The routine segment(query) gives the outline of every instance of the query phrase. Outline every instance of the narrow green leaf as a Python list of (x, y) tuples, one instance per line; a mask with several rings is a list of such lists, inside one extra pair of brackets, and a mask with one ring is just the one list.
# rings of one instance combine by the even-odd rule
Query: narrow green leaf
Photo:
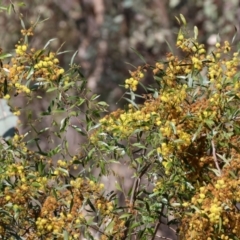
[(65, 229), (63, 232), (64, 240), (68, 240), (69, 238), (69, 234)]
[(171, 53), (174, 53), (173, 49), (169, 42), (166, 40), (168, 39), (164, 39)]
[(67, 176), (69, 176), (69, 174), (68, 170), (60, 167), (56, 169), (58, 169), (61, 173), (62, 172)]
[(120, 192), (124, 192), (123, 191), (119, 183), (117, 182), (115, 182), (115, 185), (116, 189), (120, 191)]
[(142, 61), (146, 64), (147, 64), (146, 60), (144, 58), (138, 51), (131, 47), (130, 48)]
[(52, 92), (58, 89), (57, 87), (51, 87), (53, 88), (48, 88), (46, 92)]
[(106, 103), (107, 102), (101, 101), (97, 103), (97, 105), (106, 106), (106, 107), (110, 106)]
[(194, 26), (194, 39), (197, 39), (198, 35), (198, 30), (197, 26)]
[(180, 13), (180, 18), (184, 26), (185, 24), (186, 26), (186, 21), (185, 17), (181, 14)]
[(120, 219), (124, 219), (129, 217), (133, 215), (129, 213), (125, 213), (123, 214), (118, 218)]
[(44, 49), (46, 49), (51, 42), (57, 40), (57, 38), (53, 38), (51, 39), (47, 42), (43, 48)]
[(4, 53), (0, 54), (0, 59), (4, 59), (10, 57), (12, 57), (12, 54), (7, 53)]
[(25, 24), (22, 18), (20, 18), (21, 25), (23, 29), (26, 29)]
[(85, 136), (86, 136), (86, 133), (79, 127), (75, 125), (69, 125), (82, 135)]
[(175, 124), (172, 122), (170, 122), (170, 126), (171, 126), (173, 131), (176, 136), (177, 132)]
[(10, 15), (12, 11), (13, 7), (13, 6), (14, 5), (10, 4), (7, 9), (7, 13)]
[(67, 125), (69, 121), (69, 117), (65, 117), (67, 118), (63, 118), (61, 121), (60, 126), (60, 132), (62, 132), (66, 130)]
[(145, 146), (140, 143), (135, 143), (133, 144), (132, 145), (132, 146), (137, 147), (142, 149), (146, 149), (146, 146)]
[(72, 66), (75, 58), (78, 53), (78, 49), (73, 55), (70, 62), (70, 66)]
[(139, 109), (138, 105), (133, 101), (130, 99), (123, 97), (123, 99), (127, 100), (129, 102), (137, 109)]
[(111, 234), (113, 232), (113, 228), (115, 224), (114, 220), (113, 222), (112, 220), (108, 225), (105, 230), (106, 233)]
[(231, 43), (233, 44), (237, 35), (238, 30), (237, 30), (236, 26), (234, 26), (235, 30), (235, 33), (232, 39), (232, 42)]
[(181, 23), (178, 17), (175, 16), (175, 18), (180, 26)]

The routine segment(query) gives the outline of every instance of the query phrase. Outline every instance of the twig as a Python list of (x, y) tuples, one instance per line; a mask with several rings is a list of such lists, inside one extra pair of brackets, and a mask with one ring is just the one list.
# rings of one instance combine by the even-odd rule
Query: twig
[(161, 208), (161, 212), (158, 218), (158, 222), (157, 223), (154, 230), (154, 234), (152, 236), (151, 240), (154, 240), (157, 234), (158, 229), (160, 226), (162, 222), (161, 223), (161, 218), (163, 214), (164, 206), (163, 202), (162, 204)]
[[(134, 208), (136, 199), (140, 184), (142, 176), (146, 173), (148, 169), (151, 165), (151, 163), (147, 164), (146, 164), (145, 168), (144, 166), (140, 173), (138, 177), (138, 178), (135, 179), (132, 191), (130, 202), (130, 207), (133, 209)], [(129, 229), (130, 223), (130, 222), (132, 222), (128, 219), (125, 225), (126, 228), (123, 235), (122, 239), (126, 239)]]
[(216, 167), (221, 175), (221, 169), (220, 169), (216, 155), (216, 151), (215, 147), (214, 142), (215, 141), (211, 140), (212, 149), (213, 157)]
[(156, 236), (157, 238), (169, 240), (173, 240), (173, 239), (161, 236), (157, 235)]

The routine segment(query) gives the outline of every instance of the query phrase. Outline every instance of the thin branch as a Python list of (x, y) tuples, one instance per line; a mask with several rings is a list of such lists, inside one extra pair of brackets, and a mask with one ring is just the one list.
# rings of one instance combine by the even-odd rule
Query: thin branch
[(157, 238), (169, 240), (173, 240), (173, 239), (161, 236), (157, 235), (156, 236)]
[(158, 221), (156, 225), (154, 230), (154, 234), (152, 236), (151, 240), (154, 240), (157, 234), (157, 232), (162, 222), (161, 221), (161, 216), (162, 218), (164, 208), (164, 204), (162, 202), (161, 211), (161, 212), (158, 218)]
[(221, 169), (220, 169), (216, 155), (216, 151), (215, 147), (214, 142), (215, 141), (211, 140), (212, 150), (213, 157), (216, 167), (221, 175)]
[(168, 228), (171, 229), (174, 233), (178, 233), (177, 232), (174, 228), (170, 227)]
[[(143, 176), (147, 171), (151, 165), (153, 163), (149, 163), (145, 165), (141, 171), (138, 177), (138, 178), (135, 179), (132, 191), (130, 202), (130, 207), (133, 209), (134, 208), (136, 199), (140, 184), (141, 180), (141, 179)], [(122, 239), (126, 239), (126, 237), (128, 233), (131, 220), (128, 219), (128, 220), (125, 225), (126, 229), (125, 228), (124, 234), (122, 238)]]

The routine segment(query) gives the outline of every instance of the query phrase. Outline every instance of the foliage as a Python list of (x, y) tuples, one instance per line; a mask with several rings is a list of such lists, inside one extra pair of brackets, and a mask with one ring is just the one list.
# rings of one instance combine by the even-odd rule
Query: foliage
[[(101, 114), (107, 110), (107, 104), (97, 100), (99, 96), (92, 94), (86, 87), (86, 82), (79, 66), (74, 63), (74, 54), (66, 71), (59, 64), (58, 57), (60, 53), (48, 50), (49, 42), (42, 49), (30, 48), (29, 39), (34, 33), (37, 22), (26, 28), (22, 19), (22, 39), (16, 44), (14, 56), (2, 52), (1, 83), (1, 97), (10, 100), (21, 96), (27, 99), (27, 105), (43, 98), (38, 94), (40, 90), (51, 95), (52, 99), (47, 109), (43, 109), (36, 118), (26, 106), (21, 109), (14, 108), (16, 116), (25, 112), (28, 116), (28, 125), (35, 134), (28, 140), (28, 132), (23, 135), (17, 134), (10, 140), (2, 140), (0, 146), (0, 234), (2, 239), (77, 239), (85, 237), (87, 239), (153, 239), (160, 237), (158, 231), (163, 224), (175, 229), (179, 239), (240, 239), (238, 204), (240, 200), (239, 181), (239, 80), (239, 59), (238, 52), (232, 52), (232, 46), (228, 41), (216, 43), (215, 49), (208, 54), (203, 44), (198, 43), (198, 29), (194, 27), (194, 34), (188, 32), (185, 18), (181, 15), (177, 19), (181, 26), (175, 45), (182, 51), (183, 58), (168, 52), (164, 60), (158, 62), (153, 66), (146, 64), (137, 68), (125, 82), (126, 93), (124, 97), (130, 104), (101, 118)], [(124, 199), (123, 204), (116, 192), (108, 192), (106, 188), (100, 181), (100, 177), (113, 174), (112, 163), (120, 165), (127, 164), (133, 171), (133, 186), (127, 194), (123, 188), (121, 180), (116, 185), (117, 190), (123, 193)], [(69, 139), (67, 135), (68, 129), (74, 129), (77, 133), (86, 137), (87, 143), (79, 146), (78, 153), (74, 155), (69, 150)], [(155, 86), (145, 86), (140, 83), (145, 74), (152, 74), (155, 80)], [(49, 126), (39, 130), (36, 126), (45, 121), (49, 116), (51, 120)], [(140, 85), (146, 90), (146, 94), (140, 96), (135, 92)], [(80, 120), (78, 125), (72, 124), (71, 120), (76, 117)], [(44, 150), (41, 146), (44, 141), (48, 143), (48, 151)], [(46, 131), (48, 138), (41, 138)], [(142, 100), (142, 104), (137, 103), (138, 98)]]

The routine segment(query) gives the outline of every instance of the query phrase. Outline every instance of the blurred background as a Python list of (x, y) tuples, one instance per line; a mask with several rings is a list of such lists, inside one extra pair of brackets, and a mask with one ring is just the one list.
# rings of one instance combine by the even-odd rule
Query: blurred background
[[(119, 87), (129, 75), (128, 71), (134, 68), (127, 63), (137, 66), (143, 63), (131, 48), (135, 49), (145, 58), (148, 63), (152, 64), (157, 60), (163, 59), (169, 48), (166, 41), (174, 48), (179, 27), (175, 17), (181, 13), (185, 16), (189, 24), (189, 29), (192, 30), (195, 25), (199, 30), (199, 40), (210, 47), (215, 43), (218, 33), (222, 40), (231, 40), (235, 32), (235, 26), (238, 30), (240, 26), (240, 1), (236, 0), (124, 0), (69, 0), (65, 1), (53, 0), (24, 0), (26, 6), (19, 8), (27, 28), (31, 21), (35, 22), (39, 16), (41, 20), (47, 20), (38, 24), (31, 45), (41, 49), (49, 39), (58, 38), (49, 45), (51, 49), (56, 50), (64, 43), (62, 50), (73, 50), (71, 52), (60, 56), (62, 66), (67, 68), (70, 59), (75, 51), (79, 51), (75, 61), (82, 67), (82, 71), (87, 79), (89, 88), (94, 92), (101, 95), (101, 100), (105, 100), (110, 106), (110, 112), (121, 106), (121, 102), (116, 105), (125, 90)], [(12, 13), (9, 17), (5, 14), (0, 15), (0, 30), (1, 47), (6, 51), (12, 51), (20, 36), (20, 22), (17, 14)], [(146, 77), (145, 82), (151, 82), (151, 78)], [(239, 33), (234, 41), (239, 42)], [(8, 4), (8, 0), (2, 1)]]

